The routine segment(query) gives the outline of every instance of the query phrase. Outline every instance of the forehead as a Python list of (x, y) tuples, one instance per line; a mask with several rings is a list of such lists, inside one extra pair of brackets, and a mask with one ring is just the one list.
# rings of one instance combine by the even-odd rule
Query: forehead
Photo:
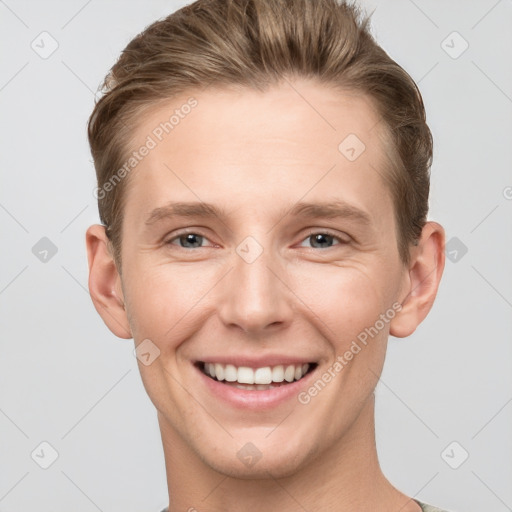
[(263, 92), (245, 88), (226, 87), (187, 93), (156, 105), (139, 118), (132, 146), (135, 151), (145, 145), (151, 147), (130, 174), (126, 190), (125, 215), (133, 221), (148, 217), (154, 209), (171, 201), (194, 201), (225, 205), (226, 201), (242, 214), (282, 211), (284, 205), (292, 205), (302, 199), (310, 203), (320, 200), (344, 200), (367, 211), (378, 222), (381, 217), (390, 213), (390, 196), (382, 178), (387, 157), (384, 149), (382, 124), (370, 99), (355, 92), (336, 90), (312, 81), (282, 82)]

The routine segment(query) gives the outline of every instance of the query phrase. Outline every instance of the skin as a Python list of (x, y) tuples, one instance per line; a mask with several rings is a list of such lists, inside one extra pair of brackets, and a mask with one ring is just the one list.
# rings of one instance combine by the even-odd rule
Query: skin
[[(410, 336), (432, 308), (444, 267), (444, 230), (437, 222), (427, 221), (418, 246), (411, 246), (411, 264), (405, 267), (399, 258), (392, 197), (381, 176), (387, 156), (382, 136), (384, 128), (369, 99), (353, 93), (341, 93), (313, 81), (297, 80), (272, 87), (263, 93), (245, 89), (210, 89), (176, 98), (149, 111), (136, 126), (134, 148), (140, 146), (155, 127), (193, 94), (199, 104), (129, 175), (122, 234), (122, 276), (112, 258), (102, 225), (91, 225), (86, 236), (90, 273), (88, 289), (98, 312), (114, 335), (139, 342), (149, 338), (161, 352), (149, 366), (138, 362), (143, 384), (158, 413), (167, 471), (170, 511), (231, 512), (318, 510), (418, 512), (421, 507), (386, 480), (379, 467), (374, 436), (374, 390), (383, 367), (388, 336)], [(318, 362), (317, 375), (328, 369), (366, 327), (372, 326), (397, 301), (403, 309), (306, 405), (294, 399), (268, 411), (240, 410), (210, 397), (191, 362), (209, 356), (287, 354)], [(345, 201), (368, 213), (372, 224), (366, 227), (349, 218), (302, 219), (285, 214), (299, 201), (319, 203), (335, 199)], [(144, 224), (152, 210), (171, 201), (207, 202), (226, 209), (226, 217), (193, 218), (171, 217), (149, 227)], [(350, 132), (363, 141), (367, 149), (352, 163), (337, 148)], [(252, 236), (264, 250), (256, 260), (248, 264), (235, 250), (247, 236)], [(242, 463), (236, 453), (250, 441), (262, 453), (259, 461), (250, 467)], [(204, 237), (191, 242), (176, 238), (183, 227)], [(319, 244), (311, 234), (327, 232), (341, 239), (327, 237)]]

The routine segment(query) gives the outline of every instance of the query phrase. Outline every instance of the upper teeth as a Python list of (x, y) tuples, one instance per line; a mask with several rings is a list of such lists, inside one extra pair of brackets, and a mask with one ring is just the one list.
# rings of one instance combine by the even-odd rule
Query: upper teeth
[(278, 365), (271, 368), (270, 366), (253, 369), (249, 367), (236, 367), (230, 364), (225, 365), (217, 363), (205, 363), (204, 368), (205, 373), (220, 381), (226, 380), (228, 382), (237, 382), (243, 384), (269, 384), (273, 382), (282, 382), (285, 380), (288, 382), (301, 379), (307, 372), (310, 365), (306, 363), (298, 365)]

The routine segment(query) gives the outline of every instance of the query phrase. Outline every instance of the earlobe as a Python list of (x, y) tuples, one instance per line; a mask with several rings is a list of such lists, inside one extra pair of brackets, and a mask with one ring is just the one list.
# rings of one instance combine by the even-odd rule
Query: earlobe
[(121, 279), (114, 260), (108, 248), (108, 239), (106, 235), (104, 226), (98, 224), (89, 227), (86, 233), (86, 241), (89, 270), (89, 290), (91, 298), (96, 309), (109, 329), (117, 336), (124, 339), (132, 338), (130, 327), (125, 307), (121, 284)]
[(412, 334), (427, 315), (432, 307), (437, 293), (444, 268), (445, 260), (445, 235), (444, 228), (436, 222), (428, 221), (423, 228), (421, 237), (414, 253), (402, 293), (401, 299), (402, 309), (390, 323), (390, 335), (397, 337), (406, 337)]

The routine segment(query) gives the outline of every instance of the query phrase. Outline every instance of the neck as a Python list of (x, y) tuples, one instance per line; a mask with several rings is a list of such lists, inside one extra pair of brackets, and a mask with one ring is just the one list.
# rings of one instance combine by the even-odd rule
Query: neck
[(219, 473), (209, 466), (187, 445), (167, 421), (159, 414), (169, 493), (169, 512), (187, 511), (192, 512), (253, 512), (258, 509), (270, 512), (294, 512), (298, 510), (349, 511), (387, 511), (416, 512), (421, 510), (416, 503), (393, 487), (383, 475), (378, 462), (375, 441), (374, 418), (374, 397), (373, 393), (359, 416), (347, 432), (328, 451), (316, 453), (314, 457), (290, 476), (276, 478), (269, 474), (268, 478), (251, 479), (239, 479)]

